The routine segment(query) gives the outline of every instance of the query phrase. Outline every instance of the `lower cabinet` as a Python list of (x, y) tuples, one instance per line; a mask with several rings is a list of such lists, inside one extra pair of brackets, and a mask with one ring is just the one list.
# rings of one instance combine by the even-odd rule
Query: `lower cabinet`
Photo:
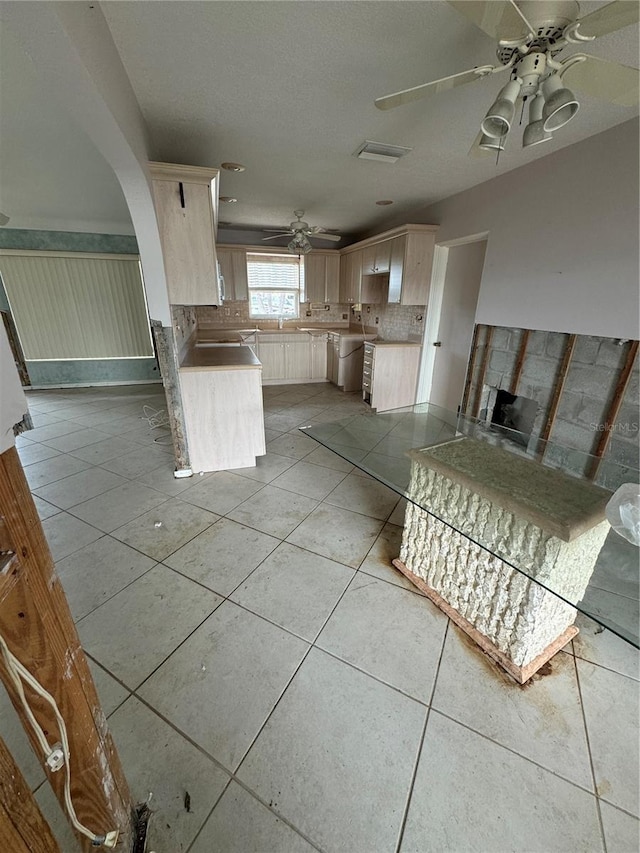
[(262, 365), (262, 382), (292, 382), (324, 381), (327, 376), (326, 346), (327, 334), (312, 335), (306, 333), (258, 334), (257, 355)]

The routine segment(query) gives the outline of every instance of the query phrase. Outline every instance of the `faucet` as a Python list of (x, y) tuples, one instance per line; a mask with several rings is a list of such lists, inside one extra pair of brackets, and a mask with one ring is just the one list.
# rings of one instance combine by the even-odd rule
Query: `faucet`
[(278, 319), (278, 329), (283, 329), (283, 319), (284, 318), (280, 317)]

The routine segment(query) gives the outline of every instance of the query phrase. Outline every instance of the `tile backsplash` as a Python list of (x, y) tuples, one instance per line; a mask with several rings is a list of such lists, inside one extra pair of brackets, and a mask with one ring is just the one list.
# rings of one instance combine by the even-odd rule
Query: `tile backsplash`
[(362, 311), (354, 311), (351, 320), (351, 326), (360, 329), (363, 322), (367, 332), (377, 333), (382, 338), (388, 340), (406, 340), (421, 339), (424, 327), (425, 311), (425, 306), (406, 306), (385, 303), (381, 304), (362, 305)]
[[(374, 333), (387, 340), (421, 340), (424, 326), (425, 306), (405, 306), (385, 303), (362, 305), (361, 310), (356, 311), (348, 304), (330, 304), (327, 311), (326, 307), (310, 309), (310, 303), (302, 303), (301, 308), (301, 316), (299, 320), (284, 322), (284, 328), (299, 326), (305, 322), (314, 325), (328, 324), (332, 326), (348, 324), (353, 331), (361, 331), (363, 323), (368, 333)], [(198, 323), (230, 328), (252, 328), (256, 322), (249, 316), (248, 301), (228, 302), (219, 307), (211, 306), (197, 306), (195, 310)], [(258, 321), (261, 326), (265, 326), (265, 321)]]
[[(249, 317), (249, 306), (248, 301), (225, 301), (221, 307), (209, 306), (196, 306), (197, 319), (199, 323), (214, 324), (221, 327), (234, 328), (249, 328), (255, 325), (256, 321)], [(286, 321), (283, 327), (294, 326), (299, 326), (305, 322), (314, 325), (319, 325), (325, 323), (329, 325), (347, 324), (350, 316), (350, 305), (330, 304), (327, 311), (325, 307), (310, 309), (310, 303), (302, 303), (300, 310), (300, 319), (293, 321)], [(258, 321), (261, 326), (265, 326), (265, 320)]]

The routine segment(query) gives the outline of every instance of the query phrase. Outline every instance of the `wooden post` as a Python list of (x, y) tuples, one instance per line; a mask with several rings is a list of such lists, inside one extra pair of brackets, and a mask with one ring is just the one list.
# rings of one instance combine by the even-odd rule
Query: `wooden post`
[(610, 407), (605, 418), (604, 428), (597, 445), (588, 475), (592, 480), (596, 477), (600, 464), (608, 446), (611, 436), (612, 428), (616, 421), (621, 407), (625, 392), (629, 382), (634, 362), (638, 352), (639, 342), (636, 340), (631, 342), (624, 365), (621, 370), (616, 385)]
[(0, 737), (0, 849), (14, 853), (60, 853), (60, 849), (35, 799), (6, 746)]
[(485, 337), (484, 347), (476, 391), (472, 415), (473, 418), (477, 418), (478, 416), (482, 395), (482, 391), (489, 357), (494, 327), (488, 325)]
[(522, 373), (526, 351), (530, 335), (530, 330), (525, 329), (522, 336), (519, 349), (509, 390), (511, 394), (516, 395), (517, 390), (520, 378)]
[[(120, 833), (117, 850), (127, 853), (132, 849), (134, 834), (134, 812), (127, 784), (122, 771), (64, 593), (55, 572), (52, 558), (15, 447), (0, 454), (0, 550), (5, 554), (5, 568), (0, 574), (0, 631), (11, 652), (53, 697), (66, 724), (70, 750), (71, 796), (78, 820), (92, 832), (100, 836), (117, 829)], [(50, 705), (30, 688), (24, 689), (35, 717), (52, 746), (60, 741), (59, 727)], [(0, 676), (39, 758), (43, 760), (42, 751), (26, 717), (24, 709), (3, 661), (0, 656)], [(63, 812), (67, 814), (64, 798), (65, 768), (54, 772), (42, 763)], [(82, 851), (96, 850), (87, 837), (76, 831)]]
[(548, 440), (554, 425), (560, 400), (566, 380), (569, 367), (575, 347), (577, 335), (570, 333), (566, 343), (562, 361), (557, 375), (545, 425), (539, 437), (540, 444), (538, 451), (538, 459), (542, 460), (545, 456)]
[(473, 372), (475, 365), (475, 360), (476, 356), (479, 330), (479, 324), (475, 324), (470, 353), (467, 373), (463, 397), (460, 412), (462, 415), (466, 415), (473, 376)]

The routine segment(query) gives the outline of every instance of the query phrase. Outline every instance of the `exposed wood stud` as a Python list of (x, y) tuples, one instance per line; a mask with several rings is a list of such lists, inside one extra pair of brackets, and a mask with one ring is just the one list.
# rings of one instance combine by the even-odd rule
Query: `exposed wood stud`
[(626, 359), (618, 378), (609, 409), (605, 417), (604, 428), (600, 435), (588, 475), (592, 480), (596, 477), (603, 457), (610, 442), (613, 426), (617, 419), (630, 378), (634, 363), (638, 352), (639, 340), (630, 341)]
[(494, 326), (486, 326), (486, 330), (483, 353), (480, 368), (476, 390), (472, 415), (473, 418), (477, 418), (478, 416), (486, 372), (489, 358)]
[(539, 453), (539, 458), (543, 459), (546, 451), (546, 444), (552, 431), (556, 418), (560, 400), (566, 381), (569, 366), (574, 352), (577, 336), (576, 334), (570, 334), (566, 343), (561, 364), (557, 374), (552, 396), (545, 424), (539, 438), (541, 442), (545, 442), (540, 446)]
[[(3, 636), (11, 651), (53, 697), (67, 726), (70, 750), (73, 800), (78, 819), (94, 833), (103, 834), (116, 829), (120, 830), (121, 850), (130, 851), (133, 838), (133, 809), (127, 784), (107, 726), (67, 602), (54, 569), (53, 561), (15, 448), (9, 448), (0, 458), (0, 548), (14, 553), (0, 578), (0, 624)], [(33, 714), (52, 744), (59, 740), (58, 724), (49, 704), (29, 691)], [(36, 753), (42, 762), (41, 751), (4, 663), (0, 663), (0, 676)], [(64, 812), (64, 772), (52, 772), (45, 768), (50, 784)], [(76, 833), (82, 851), (95, 850), (88, 838)]]
[(530, 335), (530, 330), (526, 329), (523, 332), (517, 357), (512, 376), (511, 384), (509, 390), (511, 394), (516, 394), (519, 382), (522, 372), (528, 343)]
[(469, 397), (472, 383), (476, 357), (479, 331), (479, 324), (475, 324), (474, 329), (470, 353), (463, 397), (461, 407), (461, 414), (466, 415), (469, 401)]
[(0, 737), (0, 849), (9, 853), (60, 853), (60, 849), (29, 787), (4, 742)]

